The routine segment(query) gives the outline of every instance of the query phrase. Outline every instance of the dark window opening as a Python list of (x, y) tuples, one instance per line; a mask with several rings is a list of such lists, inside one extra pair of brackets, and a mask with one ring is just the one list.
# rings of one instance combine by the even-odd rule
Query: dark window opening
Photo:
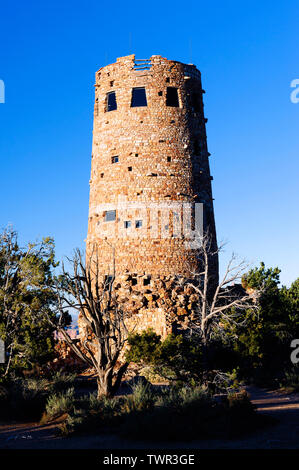
[(128, 167), (128, 171), (132, 171), (132, 167)]
[(100, 176), (102, 179), (104, 177), (104, 173), (101, 173)]
[(166, 100), (166, 105), (168, 106), (175, 107), (179, 107), (178, 89), (174, 87), (167, 87)]
[(118, 163), (119, 161), (119, 157), (118, 156), (115, 156), (111, 157), (111, 162), (114, 163)]
[(111, 221), (115, 221), (116, 219), (116, 210), (110, 210), (105, 212), (105, 221), (107, 222)]
[(112, 81), (110, 81), (110, 86), (113, 87), (114, 85), (114, 80)]
[(137, 285), (137, 278), (136, 277), (132, 277), (132, 278), (131, 282), (132, 286)]
[(138, 157), (138, 153), (135, 153), (135, 157)]
[(166, 79), (167, 84), (168, 83), (170, 82), (170, 78), (168, 76)]
[(167, 158), (167, 162), (171, 162), (171, 157), (169, 155)]
[(128, 221), (124, 221), (124, 228), (128, 229), (129, 228), (131, 227), (131, 222), (129, 219)]
[(112, 111), (117, 109), (116, 95), (115, 92), (109, 92), (111, 93), (107, 93), (106, 104), (106, 110), (107, 112)]
[(150, 277), (143, 280), (143, 285), (146, 286), (150, 285), (151, 279)]
[(158, 96), (162, 96), (163, 94), (162, 90), (161, 92), (160, 90), (158, 93)]
[(147, 106), (147, 104), (146, 91), (144, 87), (140, 87), (138, 88), (133, 88), (132, 91), (131, 107), (140, 107)]
[(137, 228), (141, 228), (142, 226), (142, 220), (136, 220), (135, 223), (135, 227)]
[(201, 108), (201, 95), (198, 93), (193, 93), (191, 98), (191, 102), (192, 110), (195, 112), (200, 112)]

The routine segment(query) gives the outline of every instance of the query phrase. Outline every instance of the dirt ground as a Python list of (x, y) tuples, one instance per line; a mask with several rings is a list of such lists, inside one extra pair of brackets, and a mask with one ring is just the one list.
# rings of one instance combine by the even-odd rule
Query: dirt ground
[(89, 436), (80, 436), (64, 438), (57, 436), (57, 423), (49, 425), (40, 425), (36, 423), (0, 423), (0, 449), (173, 449), (177, 448), (188, 449), (299, 449), (299, 394), (286, 395), (275, 391), (269, 391), (252, 387), (246, 387), (250, 394), (252, 402), (256, 404), (258, 412), (276, 418), (274, 424), (240, 439), (222, 440), (206, 440), (182, 442), (157, 442), (125, 440), (113, 434), (105, 433)]

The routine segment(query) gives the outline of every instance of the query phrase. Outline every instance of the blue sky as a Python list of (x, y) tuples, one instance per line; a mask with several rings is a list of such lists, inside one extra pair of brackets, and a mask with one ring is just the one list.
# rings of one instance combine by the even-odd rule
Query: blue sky
[(55, 238), (58, 258), (71, 254), (73, 247), (84, 247), (87, 225), (94, 89), (94, 74), (100, 67), (115, 61), (117, 57), (134, 53), (141, 59), (160, 54), (170, 59), (194, 63), (202, 72), (208, 135), (218, 237), (230, 241), (222, 258), (222, 267), (232, 250), (256, 265), (262, 260), (268, 265), (282, 268), (281, 281), (288, 286), (298, 275), (298, 140), (299, 104), (290, 103), (291, 81), (299, 77), (298, 36), (299, 4), (295, 1), (190, 1), (185, 3), (173, 1), (143, 3), (139, 2), (53, 1), (30, 1), (2, 2), (0, 14), (0, 79), (4, 80), (6, 88), (6, 103), (0, 105), (0, 155), (1, 159), (0, 220), (2, 228), (12, 222), (24, 242), (50, 235)]

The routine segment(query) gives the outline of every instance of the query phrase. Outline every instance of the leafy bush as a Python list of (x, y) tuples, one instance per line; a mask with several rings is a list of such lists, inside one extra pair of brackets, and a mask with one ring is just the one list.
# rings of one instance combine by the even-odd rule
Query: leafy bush
[(250, 289), (263, 288), (263, 292), (258, 302), (258, 310), (254, 313), (250, 309), (244, 313), (244, 326), (232, 326), (227, 332), (232, 332), (236, 339), (231, 342), (231, 346), (237, 355), (238, 366), (243, 377), (253, 379), (256, 384), (264, 386), (277, 386), (276, 380), (282, 381), (283, 377), (281, 371), (286, 370), (290, 364), (290, 344), (292, 339), (299, 337), (299, 277), (288, 289), (284, 286), (279, 287), (279, 278), (280, 270), (276, 268), (266, 268), (263, 262), (260, 267), (250, 270), (243, 279), (243, 286)]
[(56, 393), (65, 391), (71, 387), (72, 385), (73, 387), (76, 378), (76, 374), (66, 374), (59, 371), (55, 373), (54, 373), (49, 382), (49, 389), (52, 393)]
[(76, 399), (73, 408), (68, 413), (67, 419), (59, 427), (61, 434), (65, 436), (74, 433), (88, 432), (95, 431), (105, 424), (108, 425), (113, 425), (114, 418), (119, 417), (121, 400), (113, 398), (102, 397), (100, 400), (95, 393)]
[(219, 412), (218, 405), (213, 402), (206, 389), (200, 387), (196, 388), (185, 387), (181, 388), (173, 387), (168, 388), (166, 387), (156, 394), (154, 403), (151, 408), (136, 410), (127, 415), (121, 426), (121, 433), (135, 439), (168, 440), (183, 440), (203, 436), (206, 432), (206, 422), (213, 422), (213, 416)]
[(45, 410), (45, 414), (42, 421), (46, 421), (48, 419), (54, 418), (64, 414), (70, 412), (74, 409), (75, 401), (74, 388), (69, 388), (66, 392), (62, 392), (58, 394), (54, 394), (49, 397), (46, 404)]
[(107, 398), (98, 399), (95, 394), (88, 395), (75, 399), (72, 390), (66, 393), (54, 396), (48, 401), (46, 410), (49, 416), (56, 416), (67, 412), (67, 417), (60, 426), (60, 432), (65, 436), (75, 433), (95, 432), (108, 426), (121, 435), (127, 438), (146, 440), (182, 440), (216, 438), (226, 438), (253, 430), (259, 423), (258, 418), (246, 392), (228, 394), (226, 399), (218, 400), (214, 398), (206, 387), (162, 387), (156, 391), (148, 384), (140, 383), (133, 387), (132, 394), (111, 399)]
[(191, 338), (187, 338), (182, 335), (177, 335), (169, 334), (162, 342), (160, 336), (156, 334), (153, 330), (149, 329), (142, 332), (141, 334), (137, 333), (129, 336), (128, 341), (130, 348), (126, 353), (126, 360), (129, 362), (135, 362), (144, 365), (150, 365), (153, 373), (169, 381), (174, 382), (186, 383), (191, 382), (194, 384), (199, 382), (202, 376), (202, 350), (200, 342)]
[(156, 396), (154, 405), (149, 409), (136, 410), (127, 415), (121, 426), (122, 434), (135, 439), (166, 440), (182, 440), (210, 438), (226, 438), (236, 434), (246, 433), (257, 425), (257, 417), (255, 413), (255, 408), (251, 403), (246, 392), (228, 395), (228, 399), (220, 402), (214, 399), (205, 387), (186, 387), (180, 388), (172, 387), (164, 390)]
[(2, 387), (2, 392), (0, 398), (0, 417), (3, 419), (40, 419), (41, 416), (44, 409), (47, 397), (47, 393), (45, 389), (47, 382), (46, 380), (30, 379), (23, 379), (19, 378), (10, 383), (7, 383), (5, 387)]
[(155, 400), (155, 396), (151, 389), (150, 385), (146, 384), (138, 383), (132, 387), (132, 394), (128, 396), (124, 402), (124, 406), (123, 407), (128, 413), (138, 411), (148, 410), (152, 408), (154, 404)]
[(24, 247), (19, 246), (18, 234), (9, 226), (0, 235), (0, 338), (6, 343), (10, 361), (4, 365), (0, 364), (0, 376), (7, 372), (7, 366), (9, 372), (14, 371), (18, 373), (25, 369), (33, 371), (38, 369), (54, 357), (55, 353), (54, 349), (55, 343), (54, 333), (55, 329), (48, 319), (55, 322), (56, 316), (53, 306), (55, 296), (51, 288), (55, 277), (54, 269), (58, 265), (55, 261), (55, 249), (54, 240), (49, 237), (45, 238), (40, 242), (29, 243)]

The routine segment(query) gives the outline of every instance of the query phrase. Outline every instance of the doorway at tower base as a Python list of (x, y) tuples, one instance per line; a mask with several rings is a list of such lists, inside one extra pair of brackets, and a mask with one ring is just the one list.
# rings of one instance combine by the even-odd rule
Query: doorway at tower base
[[(151, 277), (150, 275), (144, 274), (127, 273), (115, 278), (113, 284), (113, 294), (116, 302), (122, 309), (125, 314), (125, 322), (129, 332), (140, 333), (145, 330), (152, 329), (164, 339), (169, 333), (178, 333), (189, 328), (191, 323), (196, 319), (196, 311), (198, 307), (199, 297), (194, 288), (188, 284), (187, 278), (169, 276)], [(87, 338), (90, 334), (80, 315), (78, 320), (79, 332), (79, 337), (83, 340)], [(104, 282), (100, 287), (104, 288)]]

